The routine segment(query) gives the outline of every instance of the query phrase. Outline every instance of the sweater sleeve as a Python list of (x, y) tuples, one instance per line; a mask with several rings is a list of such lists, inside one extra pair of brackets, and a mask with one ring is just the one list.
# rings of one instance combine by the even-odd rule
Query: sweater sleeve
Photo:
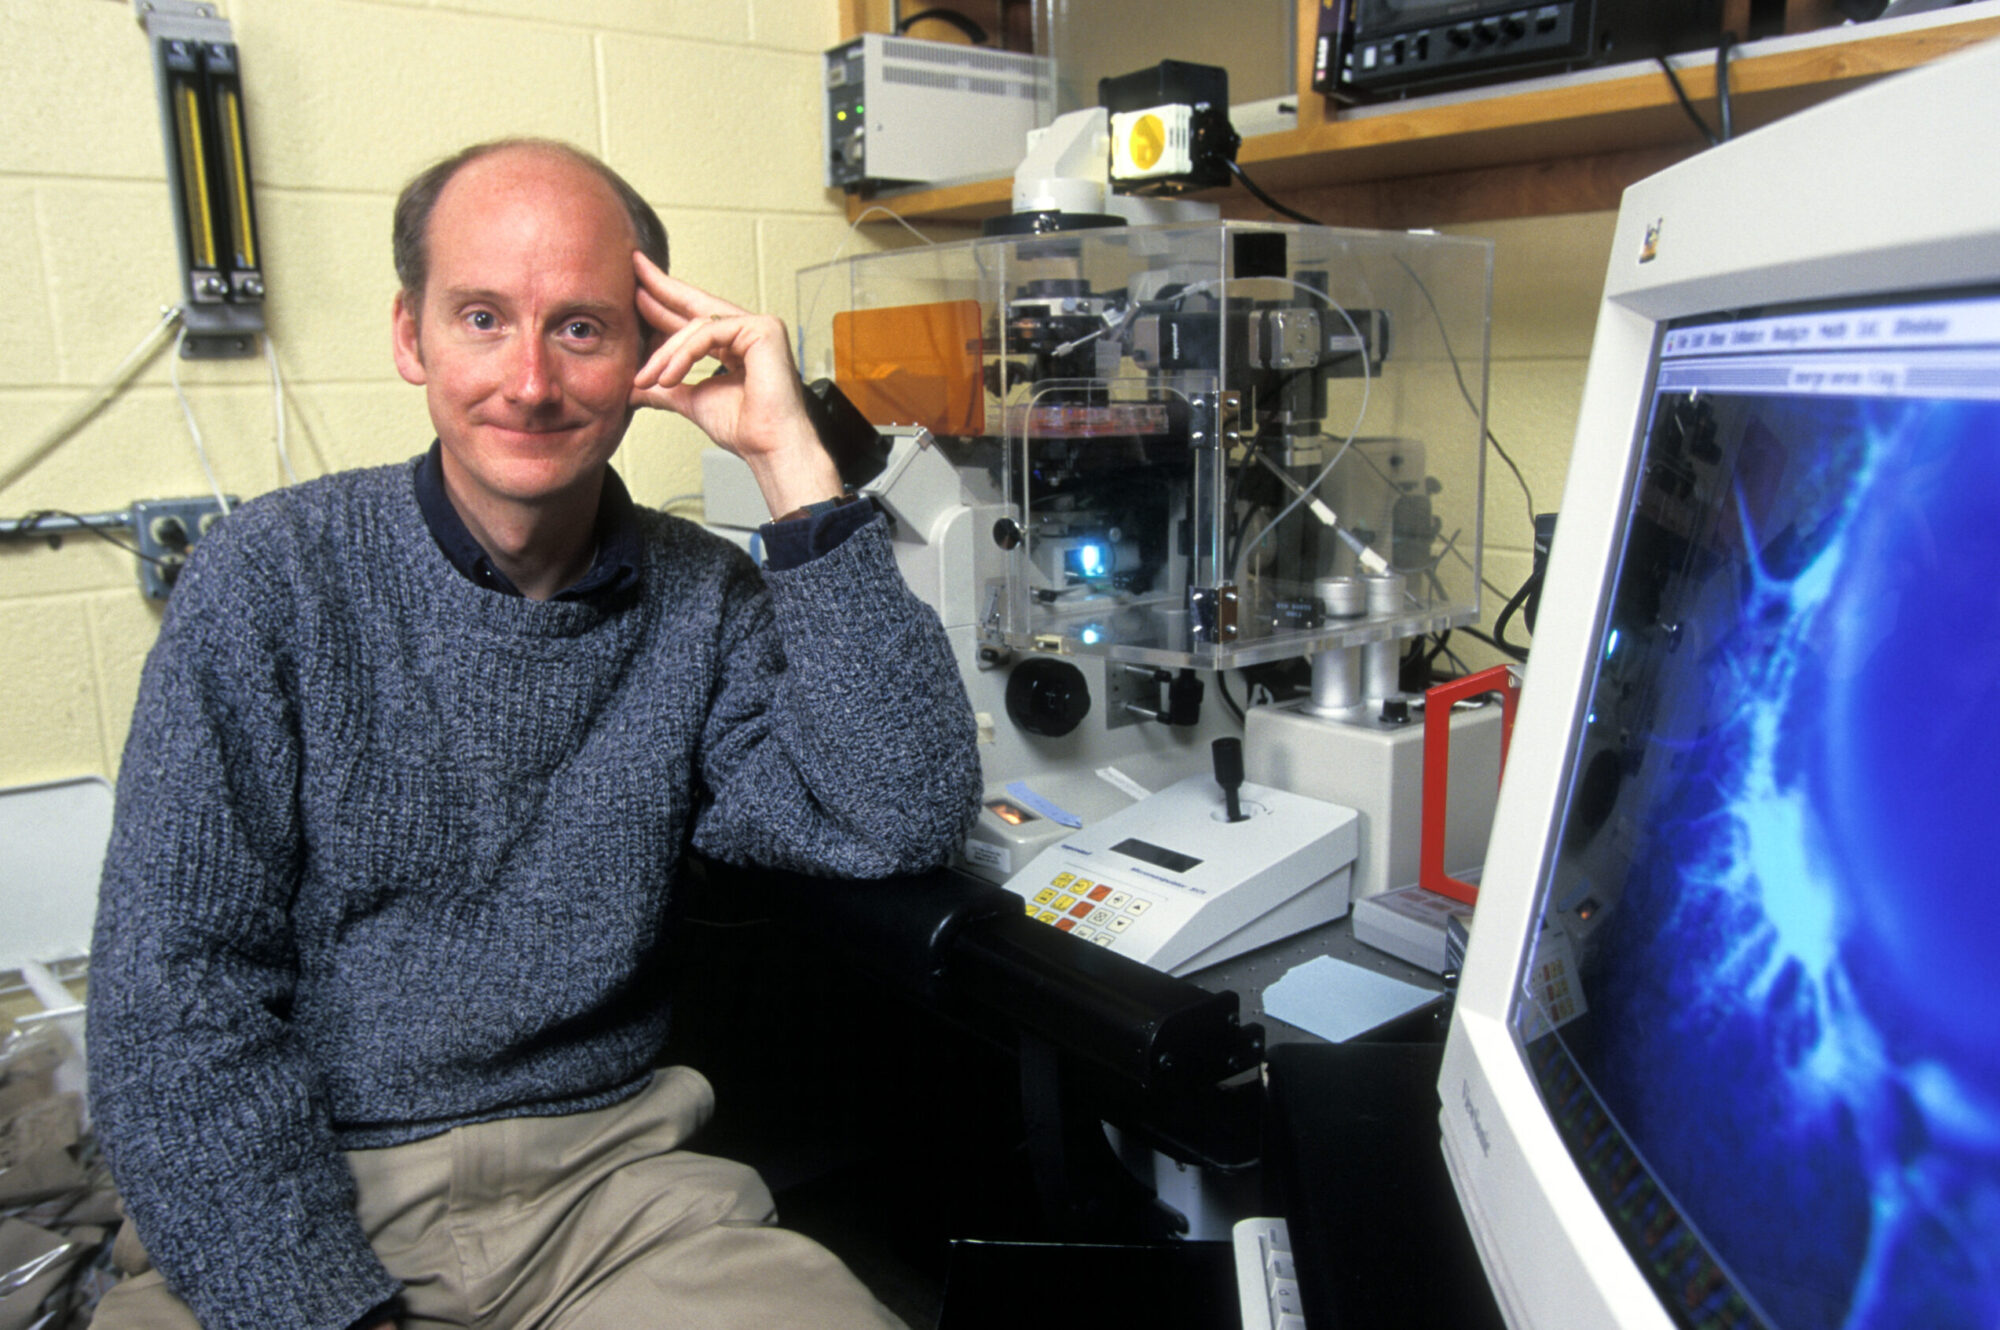
[(355, 1217), (352, 1177), (330, 1134), (325, 1098), (290, 1029), (289, 1015), (298, 981), (289, 916), (303, 855), (295, 794), (302, 754), (275, 637), (260, 626), (257, 571), (224, 558), (190, 563), (148, 659), (119, 777), (113, 835), (101, 885), (87, 1010), (91, 1100), (96, 1126), (127, 1208), (157, 1268), (209, 1330), (346, 1327), (398, 1288), (371, 1250)]
[(711, 797), (696, 823), (694, 844), (718, 858), (837, 876), (870, 877), (925, 870), (947, 862), (976, 813), (980, 779), (973, 718), (948, 640), (936, 614), (909, 591), (896, 567), (885, 524), (877, 519), (807, 564), (758, 577), (745, 567), (728, 590), (720, 648), (720, 676), (703, 733), (701, 775)]

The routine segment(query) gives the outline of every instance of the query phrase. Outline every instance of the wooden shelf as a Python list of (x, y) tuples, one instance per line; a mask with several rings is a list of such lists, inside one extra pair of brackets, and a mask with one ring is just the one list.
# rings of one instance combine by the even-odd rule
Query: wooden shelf
[[(1635, 64), (1475, 92), (1341, 111), (1316, 94), (1301, 95), (1297, 129), (1245, 139), (1237, 160), (1266, 192), (1330, 225), (1415, 226), (1615, 208), (1624, 186), (1705, 147), (1657, 64)], [(1996, 5), (1979, 4), (1976, 16), (1953, 19), (1946, 13), (1760, 42), (1740, 48), (1728, 67), (1735, 129), (1741, 133), (1881, 77), (2000, 35)], [(912, 220), (975, 221), (1007, 210), (1012, 181), (998, 179), (849, 199), (850, 218), (875, 205)], [(1692, 53), (1672, 59), (1689, 96), (1713, 126), (1716, 110), (1714, 60)], [(1267, 217), (1269, 211), (1239, 188), (1200, 195), (1236, 217)], [(1301, 87), (1307, 87), (1315, 2), (1308, 0), (1301, 7)]]

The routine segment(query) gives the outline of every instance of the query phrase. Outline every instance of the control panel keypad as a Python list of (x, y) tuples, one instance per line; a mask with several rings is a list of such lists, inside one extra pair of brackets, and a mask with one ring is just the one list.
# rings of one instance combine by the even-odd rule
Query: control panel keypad
[(1046, 885), (1026, 890), (1025, 907), (1028, 916), (1097, 945), (1110, 947), (1158, 902), (1148, 894), (1066, 872), (1053, 876)]

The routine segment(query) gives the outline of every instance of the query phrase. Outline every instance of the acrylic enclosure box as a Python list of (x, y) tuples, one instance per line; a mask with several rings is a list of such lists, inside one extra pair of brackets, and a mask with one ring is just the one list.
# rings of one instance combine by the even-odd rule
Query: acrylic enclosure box
[[(1448, 629), (1478, 617), (1491, 250), (1484, 240), (1221, 221), (989, 238), (852, 257), (800, 273), (798, 355), (806, 379), (832, 378), (875, 425), (924, 425), (956, 467), (986, 469), (1014, 509), (979, 562), (1006, 571), (979, 589), (981, 638), (1006, 647), (1095, 654), (1160, 667), (1231, 668)], [(1336, 618), (1318, 596), (1323, 578), (1384, 570), (1404, 575), (1399, 608)]]

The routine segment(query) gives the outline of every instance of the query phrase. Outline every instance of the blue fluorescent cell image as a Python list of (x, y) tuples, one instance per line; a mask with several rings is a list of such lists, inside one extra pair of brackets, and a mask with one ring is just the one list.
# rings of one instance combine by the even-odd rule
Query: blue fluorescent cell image
[(2000, 405), (1986, 400), (1696, 395), (1659, 403), (1633, 508), (1549, 901), (1588, 895), (1605, 907), (1590, 921), (1550, 917), (1574, 944), (1587, 1013), (1549, 1036), (1727, 1288), (1736, 1312), (1690, 1294), (1682, 1323), (1866, 1330), (2000, 1325), (2000, 1043), (1990, 1025), (2000, 1006), (2000, 898), (1993, 869), (2000, 748)]

